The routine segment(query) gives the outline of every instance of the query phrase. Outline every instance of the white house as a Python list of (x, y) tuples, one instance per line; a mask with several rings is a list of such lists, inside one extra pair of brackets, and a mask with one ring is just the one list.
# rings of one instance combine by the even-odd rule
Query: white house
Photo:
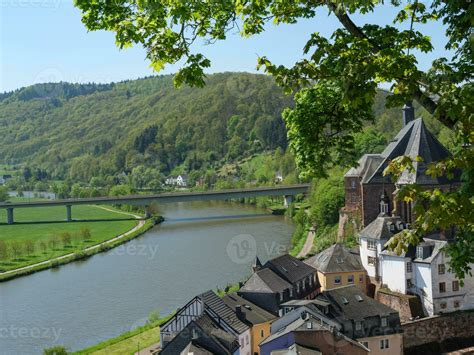
[(463, 287), (453, 273), (449, 272), (448, 267), (449, 258), (441, 249), (447, 245), (448, 241), (425, 238), (417, 247), (410, 247), (407, 252), (399, 256), (392, 252), (386, 250), (381, 253), (381, 282), (393, 291), (404, 293), (417, 294), (420, 298), (426, 314), (431, 315), (465, 309), (474, 309), (474, 278), (467, 275)]
[(188, 178), (186, 174), (181, 174), (183, 175), (173, 176), (168, 176), (165, 180), (165, 184), (171, 186), (186, 187), (188, 182)]
[(369, 276), (378, 280), (381, 275), (380, 254), (385, 249), (384, 245), (392, 236), (405, 228), (405, 226), (400, 217), (391, 217), (382, 212), (379, 216), (360, 232), (359, 236), (360, 244), (359, 248), (361, 261)]

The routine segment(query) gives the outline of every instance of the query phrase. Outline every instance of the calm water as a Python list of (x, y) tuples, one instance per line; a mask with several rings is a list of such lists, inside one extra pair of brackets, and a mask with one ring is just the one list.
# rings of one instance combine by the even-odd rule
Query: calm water
[(267, 215), (266, 211), (249, 206), (219, 202), (166, 204), (161, 212), (166, 218), (166, 222), (150, 231), (143, 236), (111, 251), (97, 255), (85, 261), (67, 265), (55, 270), (48, 270), (0, 284), (0, 354), (40, 354), (43, 348), (55, 345), (65, 345), (71, 350), (78, 350), (122, 333), (144, 323), (150, 312), (157, 309), (164, 316), (182, 305), (196, 294), (242, 280), (250, 274), (253, 257), (257, 252), (263, 261), (282, 252), (288, 246), (293, 227), (284, 217)]

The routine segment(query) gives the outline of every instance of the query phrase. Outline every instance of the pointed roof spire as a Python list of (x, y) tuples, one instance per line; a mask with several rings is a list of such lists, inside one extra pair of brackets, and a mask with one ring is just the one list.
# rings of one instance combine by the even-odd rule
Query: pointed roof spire
[(255, 260), (252, 266), (252, 268), (253, 272), (257, 272), (256, 271), (261, 269), (262, 268), (262, 264), (259, 258), (257, 257), (259, 256), (256, 256)]

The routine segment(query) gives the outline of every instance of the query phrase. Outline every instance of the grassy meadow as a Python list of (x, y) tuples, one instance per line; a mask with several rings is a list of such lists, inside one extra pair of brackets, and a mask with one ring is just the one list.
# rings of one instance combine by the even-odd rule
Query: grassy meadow
[(14, 210), (15, 225), (6, 225), (7, 217), (6, 210), (0, 210), (0, 272), (11, 270), (74, 252), (80, 251), (87, 247), (106, 241), (131, 229), (139, 223), (132, 216), (117, 212), (108, 211), (96, 206), (72, 206), (72, 214), (73, 222), (65, 222), (67, 209), (63, 206), (38, 208), (18, 208)]

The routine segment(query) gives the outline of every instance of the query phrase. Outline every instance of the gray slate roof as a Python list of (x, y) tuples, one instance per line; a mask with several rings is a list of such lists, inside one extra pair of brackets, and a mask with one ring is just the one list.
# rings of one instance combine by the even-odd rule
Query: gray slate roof
[(271, 352), (271, 355), (320, 355), (323, 353), (318, 350), (296, 344), (294, 344), (290, 346), (289, 345), (288, 349), (279, 350), (275, 350)]
[(397, 313), (397, 311), (369, 297), (356, 286), (351, 285), (323, 291), (323, 296), (317, 296), (324, 300), (328, 300), (346, 319), (353, 320), (362, 320), (369, 317), (382, 316)]
[[(450, 153), (426, 127), (422, 119), (418, 119), (411, 121), (401, 129), (394, 139), (390, 142), (381, 154), (366, 154), (358, 161), (358, 166), (349, 170), (345, 175), (347, 177), (360, 177), (363, 183), (392, 183), (390, 176), (383, 176), (383, 171), (388, 166), (389, 161), (399, 156), (421, 157), (423, 161), (414, 163), (415, 172), (405, 171), (396, 183), (403, 184), (416, 183), (422, 185), (433, 185), (450, 183), (446, 177), (438, 177), (434, 178), (425, 174), (428, 163), (439, 161), (450, 156)], [(459, 172), (456, 177), (453, 181), (459, 181)]]
[(190, 355), (188, 354), (197, 355), (213, 355), (212, 352), (209, 351), (202, 347), (197, 344), (195, 343), (197, 342), (190, 341), (188, 345), (186, 347), (181, 353), (180, 355)]
[(312, 267), (306, 264), (302, 261), (288, 254), (285, 254), (270, 260), (265, 263), (264, 268), (270, 268), (281, 277), (287, 281), (293, 284), (310, 275), (314, 274), (316, 270)]
[(450, 156), (450, 153), (436, 138), (426, 127), (422, 119), (420, 118), (410, 122), (404, 127), (400, 131), (394, 139), (389, 144), (381, 154), (385, 159), (379, 166), (372, 176), (367, 181), (367, 183), (373, 183), (390, 182), (390, 176), (383, 177), (383, 171), (386, 167), (389, 161), (399, 156), (405, 155), (414, 158), (421, 157), (423, 161), (414, 163), (415, 172), (413, 173), (407, 171), (403, 173), (397, 183), (401, 184), (416, 183), (421, 185), (425, 184), (444, 184), (450, 182), (444, 177), (440, 177), (434, 178), (425, 174), (428, 163), (439, 161)]
[(381, 154), (365, 154), (359, 159), (357, 167), (350, 168), (350, 170), (343, 176), (348, 177), (357, 177), (361, 178), (363, 182), (367, 180), (375, 171), (379, 165), (383, 162), (384, 158)]
[(358, 271), (363, 271), (365, 270), (362, 264), (359, 256), (355, 255), (348, 249), (340, 243), (336, 243), (318, 254), (306, 260), (304, 262), (317, 270), (323, 273), (345, 272)]
[(237, 318), (235, 312), (228, 306), (224, 302), (216, 293), (211, 290), (199, 295), (206, 307), (210, 309), (219, 317), (223, 320), (235, 331), (239, 334), (241, 334), (250, 328), (247, 325)]
[[(400, 217), (393, 217), (381, 214), (373, 221), (362, 230), (359, 234), (360, 238), (365, 238), (381, 240), (387, 240), (391, 238), (395, 234), (400, 232), (403, 228), (403, 222)], [(394, 231), (389, 230), (391, 225), (394, 225)]]
[(277, 317), (247, 300), (234, 293), (227, 295), (223, 298), (223, 302), (229, 307), (235, 311), (237, 306), (241, 306), (241, 311), (245, 316), (245, 320), (252, 325), (264, 323), (273, 320)]
[[(163, 349), (161, 353), (165, 355), (172, 355), (181, 354), (185, 349), (189, 347), (191, 341), (196, 346), (204, 349), (210, 347), (220, 354), (232, 354), (238, 346), (238, 339), (234, 336), (218, 327), (218, 325), (206, 314), (204, 314), (199, 317), (188, 324), (179, 335), (175, 336)], [(193, 339), (193, 329), (197, 330), (198, 339)]]
[(249, 279), (239, 291), (240, 292), (247, 292), (270, 293), (274, 293), (283, 292), (284, 290), (292, 288), (292, 285), (280, 277), (270, 269), (264, 268), (253, 273)]

